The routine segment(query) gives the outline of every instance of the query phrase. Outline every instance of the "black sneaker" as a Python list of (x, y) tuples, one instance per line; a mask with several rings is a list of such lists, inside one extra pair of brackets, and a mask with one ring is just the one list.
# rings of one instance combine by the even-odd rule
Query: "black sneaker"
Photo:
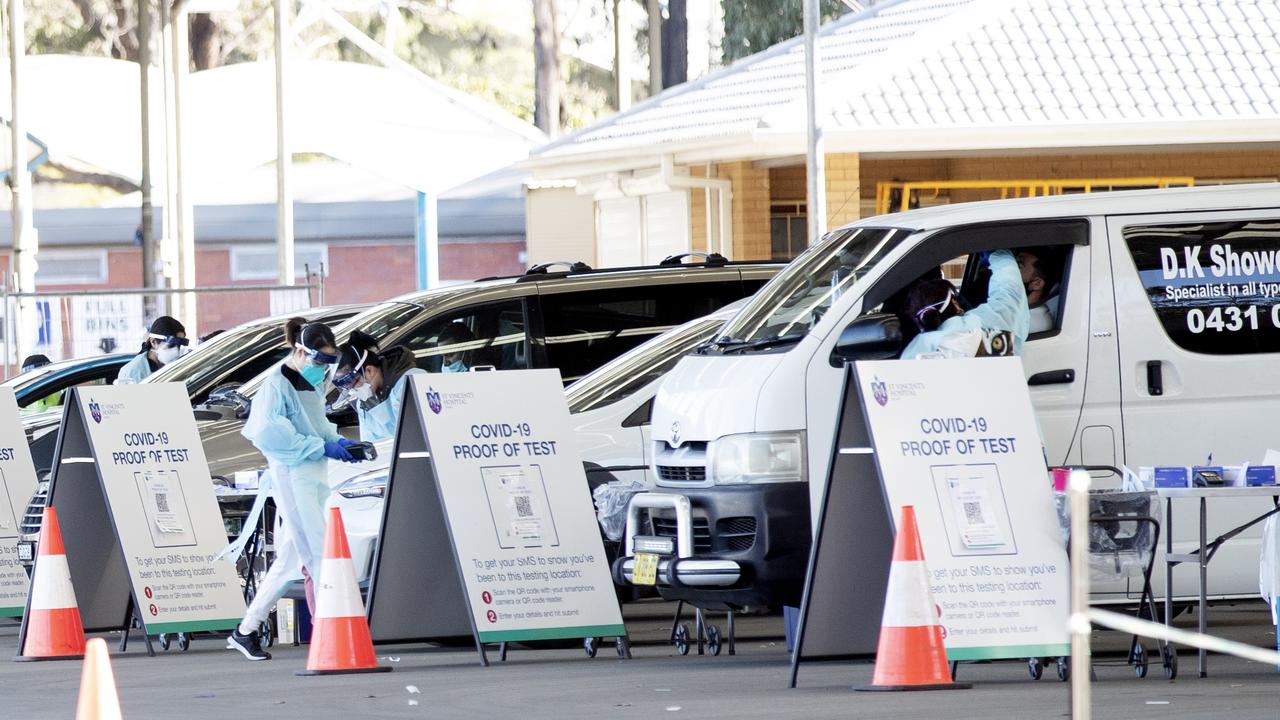
[(255, 631), (247, 635), (241, 634), (236, 628), (228, 638), (227, 647), (238, 651), (251, 661), (271, 660), (272, 655), (261, 648), (258, 631)]

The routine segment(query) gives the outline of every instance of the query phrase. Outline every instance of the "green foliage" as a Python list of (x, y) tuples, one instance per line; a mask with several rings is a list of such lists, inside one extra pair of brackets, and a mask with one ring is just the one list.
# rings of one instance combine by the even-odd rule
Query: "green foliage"
[[(773, 45), (797, 36), (803, 32), (802, 0), (722, 0), (724, 13), (725, 33), (722, 45), (723, 60), (726, 65), (740, 59), (764, 50)], [(824, 23), (848, 11), (848, 7), (839, 0), (819, 0), (821, 19)]]

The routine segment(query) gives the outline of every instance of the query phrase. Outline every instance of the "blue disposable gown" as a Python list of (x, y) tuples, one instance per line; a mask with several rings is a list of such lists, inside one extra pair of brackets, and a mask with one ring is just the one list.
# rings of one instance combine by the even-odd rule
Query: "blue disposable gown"
[(340, 438), (336, 426), (327, 419), (323, 396), (316, 390), (298, 390), (281, 371), (270, 373), (253, 401), (250, 414), (242, 433), (267, 459), (274, 476), (273, 491), (278, 509), (284, 519), (284, 527), (294, 541), (302, 564), (314, 578), (318, 577), (325, 533), (325, 504), (331, 491), (327, 482), (327, 459), (324, 455), (324, 442)]
[(122, 367), (118, 372), (116, 384), (127, 384), (138, 383), (150, 376), (153, 373), (147, 352), (142, 352), (137, 355)]
[(1014, 353), (1020, 355), (1030, 327), (1030, 313), (1020, 271), (1012, 253), (1006, 249), (991, 253), (989, 264), (991, 271), (986, 302), (960, 315), (949, 317), (937, 330), (921, 333), (912, 340), (902, 354), (902, 359), (911, 359), (937, 352), (947, 344), (947, 340), (976, 331), (985, 337), (1006, 331), (1012, 335)]
[(357, 404), (357, 413), (359, 421), (361, 440), (372, 442), (392, 438), (396, 433), (401, 409), (409, 382), (409, 375), (425, 373), (421, 368), (409, 368), (395, 383), (386, 399), (367, 410)]

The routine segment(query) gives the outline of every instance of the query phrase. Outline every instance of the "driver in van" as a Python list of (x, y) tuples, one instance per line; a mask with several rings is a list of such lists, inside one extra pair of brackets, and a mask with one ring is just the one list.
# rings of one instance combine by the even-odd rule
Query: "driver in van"
[(991, 271), (986, 302), (966, 312), (959, 303), (957, 291), (950, 281), (941, 278), (920, 280), (910, 288), (905, 305), (904, 321), (914, 324), (920, 331), (902, 353), (902, 359), (995, 356), (1020, 354), (1029, 331), (1030, 319), (1028, 300), (1017, 261), (1009, 250), (1000, 250), (990, 253), (988, 263)]
[(1033, 334), (1050, 330), (1054, 328), (1060, 296), (1057, 283), (1053, 282), (1048, 265), (1038, 248), (1028, 248), (1019, 250), (1016, 257), (1026, 294), (1030, 312), (1030, 322), (1029, 333)]

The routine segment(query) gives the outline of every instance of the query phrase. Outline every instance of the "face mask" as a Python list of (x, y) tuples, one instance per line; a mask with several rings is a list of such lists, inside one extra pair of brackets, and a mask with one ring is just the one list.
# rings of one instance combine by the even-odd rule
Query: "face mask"
[(368, 401), (374, 397), (374, 392), (372, 387), (367, 383), (364, 383), (351, 389), (350, 392), (355, 401), (363, 403)]
[(315, 389), (320, 389), (324, 382), (327, 372), (327, 367), (322, 365), (307, 364), (300, 372), (301, 376)]
[(172, 362), (180, 357), (182, 353), (182, 348), (176, 347), (163, 346), (155, 350), (157, 359), (161, 364), (166, 365)]
[(451, 363), (444, 365), (442, 369), (442, 373), (459, 373), (468, 371), (462, 360), (458, 360)]

